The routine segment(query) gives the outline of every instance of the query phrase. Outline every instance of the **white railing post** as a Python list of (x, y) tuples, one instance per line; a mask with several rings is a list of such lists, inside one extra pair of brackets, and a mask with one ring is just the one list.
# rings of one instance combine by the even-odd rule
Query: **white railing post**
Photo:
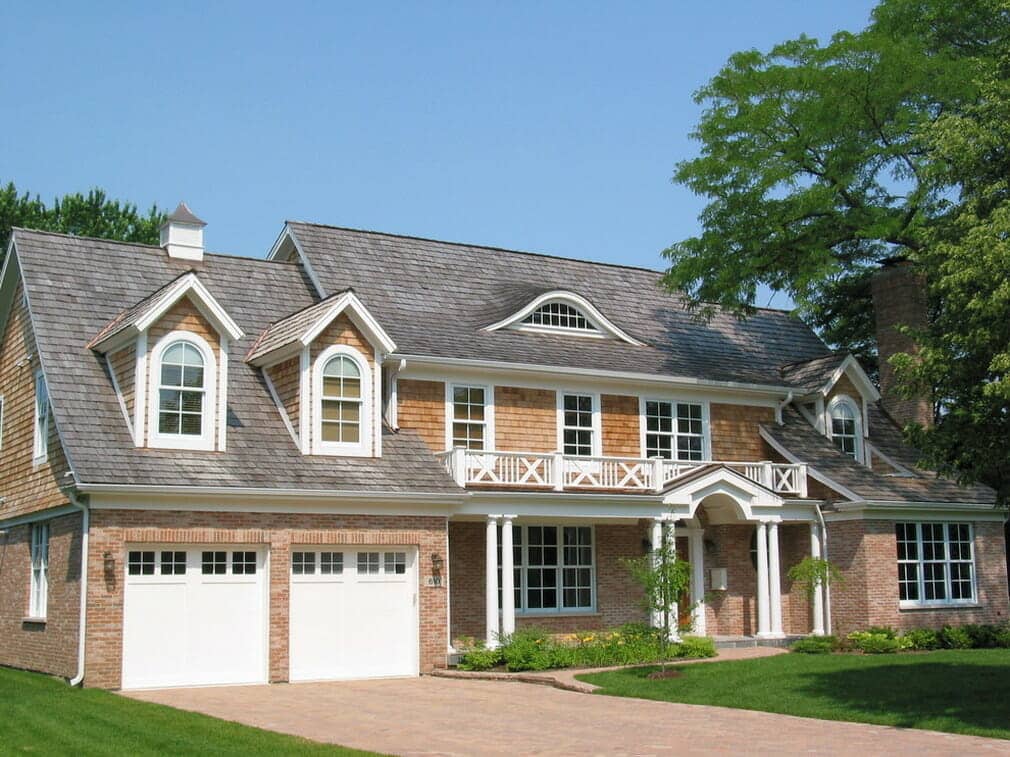
[(660, 492), (664, 487), (664, 458), (657, 456), (652, 459), (652, 487), (655, 492)]
[(774, 481), (774, 476), (772, 464), (770, 461), (764, 461), (761, 463), (762, 473), (762, 482), (765, 487), (774, 491), (775, 490)]
[(558, 451), (553, 453), (552, 459), (553, 487), (555, 491), (563, 491), (565, 487), (565, 462), (563, 453)]
[(459, 487), (465, 487), (467, 482), (466, 457), (466, 450), (462, 447), (456, 447), (452, 449), (451, 458), (451, 469), (454, 480)]
[(798, 465), (796, 474), (797, 476), (798, 493), (801, 498), (807, 498), (808, 494), (807, 481), (807, 464), (803, 463)]

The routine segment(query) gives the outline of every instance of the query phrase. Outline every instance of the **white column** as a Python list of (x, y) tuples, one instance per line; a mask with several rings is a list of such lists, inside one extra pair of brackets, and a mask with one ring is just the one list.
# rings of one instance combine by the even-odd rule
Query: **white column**
[[(679, 626), (679, 605), (675, 600), (670, 609), (670, 614), (668, 618), (668, 625), (670, 629), (671, 640), (676, 641), (680, 641)], [(671, 521), (666, 525), (665, 541), (672, 559), (677, 560), (676, 541), (676, 523)]]
[(704, 576), (704, 549), (703, 532), (700, 528), (690, 533), (689, 542), (689, 554), (691, 566), (691, 598), (693, 605), (692, 615), (693, 619), (693, 633), (704, 636), (706, 632)]
[(757, 525), (757, 594), (758, 636), (770, 636), (770, 613), (768, 567), (767, 532), (767, 525), (762, 522)]
[(502, 634), (507, 636), (515, 632), (515, 605), (513, 551), (513, 516), (505, 515), (502, 522), (502, 624)]
[[(812, 634), (825, 635), (824, 612), (824, 587), (819, 581), (814, 588), (812, 600)], [(819, 525), (811, 522), (810, 527), (811, 555), (814, 558), (821, 558), (822, 553), (821, 546), (821, 538)]]
[(498, 568), (497, 547), (497, 516), (489, 516), (486, 529), (486, 644), (488, 648), (496, 648), (499, 643), (498, 579), (497, 572)]
[[(651, 549), (655, 560), (662, 546), (663, 532), (662, 521), (656, 518), (651, 525)], [(664, 625), (661, 613), (654, 609), (651, 614), (650, 623), (655, 628), (660, 628)]]
[(782, 620), (781, 593), (780, 556), (779, 544), (778, 522), (770, 522), (768, 527), (769, 574), (770, 594), (770, 627), (772, 637), (784, 637)]

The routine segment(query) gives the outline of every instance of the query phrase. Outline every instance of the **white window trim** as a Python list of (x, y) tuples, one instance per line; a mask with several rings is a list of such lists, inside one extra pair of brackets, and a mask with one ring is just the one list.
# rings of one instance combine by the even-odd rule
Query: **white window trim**
[[(45, 463), (48, 459), (48, 444), (50, 425), (52, 416), (51, 401), (49, 396), (48, 387), (43, 371), (39, 369), (35, 374), (34, 434), (33, 439), (33, 465), (39, 465)], [(40, 390), (45, 392), (45, 415), (44, 420), (40, 414), (40, 408), (42, 404), (39, 400)]]
[(32, 525), (30, 529), (30, 583), (28, 617), (33, 620), (45, 620), (47, 616), (48, 592), (48, 559), (50, 528), (49, 522), (40, 522)]
[[(317, 455), (359, 456), (364, 457), (371, 456), (373, 435), (372, 428), (373, 401), (372, 370), (369, 359), (362, 353), (349, 345), (337, 344), (327, 348), (317, 357), (312, 366), (311, 402), (312, 454)], [(359, 419), (359, 443), (338, 442), (327, 442), (322, 439), (322, 408), (323, 368), (333, 357), (345, 356), (355, 361), (360, 371), (361, 399), (361, 415)]]
[(846, 406), (852, 414), (855, 424), (855, 459), (859, 464), (864, 464), (865, 456), (863, 427), (864, 428), (861, 406), (847, 394), (838, 394), (827, 405), (826, 409), (825, 426), (826, 433), (829, 439), (834, 439), (833, 426), (833, 411), (840, 406)]
[[(572, 292), (561, 290), (557, 290), (541, 294), (517, 312), (502, 320), (485, 327), (486, 332), (506, 328), (522, 331), (567, 335), (594, 338), (612, 338), (639, 346), (645, 344), (630, 336), (607, 318), (590, 302), (585, 298)], [(525, 318), (542, 306), (555, 302), (562, 302), (580, 311), (597, 331), (526, 324), (521, 323)]]
[(569, 396), (589, 396), (592, 401), (592, 448), (591, 457), (602, 457), (602, 427), (601, 394), (597, 392), (593, 392), (570, 390), (558, 390), (556, 394), (556, 435), (557, 451), (564, 452), (564, 397)]
[(477, 382), (453, 382), (445, 381), (445, 402), (444, 406), (445, 426), (445, 449), (450, 451), (453, 447), (454, 393), (455, 388), (478, 388), (484, 390), (485, 402), (485, 446), (484, 451), (490, 452), (495, 450), (495, 406), (494, 385)]
[(0, 450), (4, 449), (3, 448), (3, 435), (4, 421), (5, 399), (4, 395), (0, 394)]
[[(976, 557), (974, 524), (966, 521), (896, 521), (895, 525), (902, 523), (915, 525), (918, 560), (899, 561), (918, 564), (917, 577), (919, 600), (899, 600), (899, 609), (920, 609), (954, 607), (971, 607), (979, 605), (977, 563)], [(944, 564), (945, 600), (925, 600), (925, 575), (922, 542), (922, 526), (927, 523), (931, 525), (942, 525), (943, 531), (945, 556)], [(972, 599), (952, 599), (950, 562), (966, 562), (962, 560), (952, 561), (950, 557), (949, 530), (950, 525), (964, 525), (968, 527), (971, 558)], [(896, 559), (896, 566), (900, 562)]]
[[(516, 616), (529, 617), (552, 617), (562, 615), (589, 615), (597, 613), (597, 545), (595, 525), (582, 522), (555, 523), (551, 522), (536, 522), (527, 524), (514, 523), (513, 528), (521, 530), (521, 563), (513, 566), (520, 569), (520, 583), (513, 587), (520, 590), (520, 602), (515, 605)], [(527, 592), (528, 582), (528, 527), (556, 527), (558, 534), (557, 588), (558, 608), (538, 608), (530, 610), (526, 607), (528, 600)], [(590, 578), (591, 603), (590, 607), (565, 607), (563, 595), (563, 571), (566, 566), (563, 555), (564, 543), (563, 531), (564, 527), (588, 527), (590, 531), (591, 551)], [(502, 539), (498, 540), (500, 551)], [(499, 559), (499, 572), (501, 569), (501, 560)]]
[[(676, 427), (676, 404), (680, 403), (701, 406), (702, 414), (702, 461), (708, 461), (712, 459), (711, 444), (710, 404), (709, 400), (692, 399), (680, 397), (644, 395), (639, 397), (639, 420), (641, 457), (647, 458), (647, 437), (646, 402), (662, 402), (671, 403), (674, 408), (674, 427)], [(675, 440), (677, 434), (673, 434)]]
[[(156, 448), (214, 451), (215, 440), (219, 409), (217, 401), (218, 365), (214, 350), (207, 341), (195, 333), (181, 330), (168, 333), (157, 342), (150, 354), (148, 377), (148, 446)], [(162, 355), (167, 348), (178, 341), (185, 341), (197, 348), (204, 360), (204, 377), (205, 383), (201, 435), (165, 434), (159, 432), (160, 383)], [(222, 371), (221, 380), (227, 380)]]

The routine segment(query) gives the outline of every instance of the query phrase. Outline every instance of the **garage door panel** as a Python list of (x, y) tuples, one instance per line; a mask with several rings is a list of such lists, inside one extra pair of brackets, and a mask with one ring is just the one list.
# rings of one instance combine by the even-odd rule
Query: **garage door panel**
[(337, 678), (345, 668), (344, 644), (335, 643), (339, 627), (346, 612), (344, 599), (345, 595), (337, 581), (304, 583), (290, 593), (291, 617), (298, 622), (292, 622), (290, 629), (291, 666), (290, 674), (291, 680), (305, 680)]
[(186, 632), (180, 625), (180, 619), (187, 617), (186, 583), (180, 582), (172, 584), (145, 583), (130, 587), (124, 605), (123, 645), (129, 653), (124, 655), (123, 684), (138, 687), (160, 685), (176, 685), (181, 682), (178, 660), (186, 658)]

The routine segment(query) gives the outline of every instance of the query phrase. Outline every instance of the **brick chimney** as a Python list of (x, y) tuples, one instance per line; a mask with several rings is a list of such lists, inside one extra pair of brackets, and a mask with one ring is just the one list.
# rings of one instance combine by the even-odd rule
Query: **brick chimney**
[(880, 390), (884, 409), (900, 424), (918, 423), (927, 426), (933, 422), (933, 409), (929, 398), (906, 399), (898, 395), (894, 371), (887, 359), (897, 353), (915, 353), (918, 347), (911, 338), (898, 330), (899, 325), (919, 330), (928, 326), (928, 304), (925, 278), (912, 261), (901, 258), (894, 258), (884, 262), (879, 270), (874, 273), (871, 284), (876, 323), (876, 333), (880, 366)]

